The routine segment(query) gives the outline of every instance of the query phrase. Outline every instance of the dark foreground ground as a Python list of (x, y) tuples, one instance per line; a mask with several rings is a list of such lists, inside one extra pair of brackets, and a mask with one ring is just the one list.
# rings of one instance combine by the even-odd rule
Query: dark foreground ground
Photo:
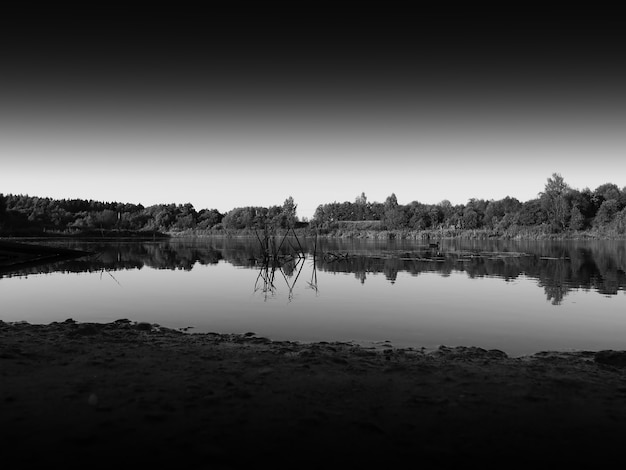
[(273, 468), (435, 468), (460, 468), (476, 464), (482, 468), (597, 467), (625, 455), (626, 439), (626, 352), (543, 353), (521, 358), (508, 358), (504, 353), (476, 348), (441, 348), (435, 351), (404, 349), (370, 349), (342, 343), (303, 344), (271, 341), (251, 335), (188, 334), (124, 320), (109, 324), (80, 324), (70, 321), (45, 325), (0, 323), (0, 451), (3, 468), (99, 468), (120, 466), (174, 468), (247, 468), (269, 465)]

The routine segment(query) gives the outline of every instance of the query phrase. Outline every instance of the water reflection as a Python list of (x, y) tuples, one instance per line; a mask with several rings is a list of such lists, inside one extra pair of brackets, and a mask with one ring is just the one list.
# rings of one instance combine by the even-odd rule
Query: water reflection
[(594, 290), (605, 295), (615, 295), (626, 286), (626, 277), (624, 255), (623, 251), (614, 253), (613, 258), (604, 250), (597, 251), (592, 248), (577, 248), (564, 253), (553, 253), (549, 256), (542, 252), (536, 253), (472, 251), (452, 251), (431, 256), (424, 252), (410, 252), (371, 256), (359, 255), (338, 261), (328, 262), (322, 258), (319, 263), (319, 269), (335, 272), (353, 273), (362, 284), (366, 282), (368, 275), (383, 274), (391, 283), (395, 283), (399, 273), (404, 271), (416, 277), (425, 272), (434, 272), (447, 277), (454, 272), (465, 272), (469, 278), (494, 277), (501, 278), (506, 281), (511, 281), (523, 276), (530, 277), (538, 280), (538, 285), (544, 288), (548, 300), (557, 306), (568, 292), (574, 289)]
[(267, 296), (273, 295), (278, 287), (287, 289), (290, 300), (295, 283), (302, 282), (301, 275), (304, 263), (312, 263), (311, 278), (304, 281), (310, 289), (318, 290), (317, 271), (353, 274), (358, 283), (365, 284), (371, 276), (383, 275), (391, 284), (398, 282), (398, 273), (408, 273), (415, 277), (427, 272), (449, 277), (453, 273), (464, 273), (470, 278), (493, 277), (512, 282), (522, 276), (536, 280), (538, 285), (544, 289), (547, 300), (557, 306), (571, 290), (595, 291), (606, 296), (614, 296), (626, 288), (626, 241), (562, 242), (510, 242), (496, 241), (478, 242), (444, 241), (439, 248), (410, 242), (382, 242), (325, 240), (316, 246), (313, 240), (298, 240), (299, 250), (294, 250), (294, 244), (285, 243), (274, 253), (276, 259), (268, 260), (260, 249), (258, 240), (241, 238), (217, 238), (213, 239), (190, 239), (148, 242), (99, 242), (61, 241), (54, 242), (70, 248), (89, 250), (97, 253), (92, 256), (25, 268), (3, 273), (1, 277), (24, 276), (30, 274), (61, 272), (111, 272), (119, 270), (135, 270), (145, 268), (191, 271), (196, 265), (215, 265), (222, 260), (236, 267), (259, 270), (253, 290)]
[[(292, 258), (280, 263), (270, 263), (268, 262), (261, 264), (254, 286), (254, 293), (261, 292), (266, 300), (271, 296), (275, 295), (278, 289), (277, 283), (281, 277), (288, 291), (287, 297), (290, 302), (293, 298), (293, 291), (301, 274), (306, 261), (306, 256)], [(314, 264), (312, 276), (309, 286), (317, 291), (316, 269)]]
[(187, 239), (148, 242), (130, 241), (47, 241), (96, 253), (91, 256), (30, 267), (0, 274), (1, 320), (40, 323), (67, 320), (107, 322), (123, 318), (154, 323), (173, 328), (193, 327), (195, 332), (252, 332), (278, 340), (319, 341), (392, 341), (395, 346), (434, 347), (441, 345), (474, 345), (505, 350), (508, 354), (521, 355), (548, 349), (625, 349), (626, 296), (615, 295), (625, 291), (626, 242), (533, 243), (444, 241), (439, 247), (404, 241), (322, 240), (302, 240), (302, 250), (295, 242), (275, 245), (268, 260), (267, 251), (254, 236), (250, 239)]

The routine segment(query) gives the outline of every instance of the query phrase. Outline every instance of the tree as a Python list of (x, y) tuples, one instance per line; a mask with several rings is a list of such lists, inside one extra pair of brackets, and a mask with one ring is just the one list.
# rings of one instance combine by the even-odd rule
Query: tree
[(569, 186), (565, 182), (563, 177), (558, 173), (553, 173), (552, 178), (548, 178), (545, 186), (545, 190), (540, 196), (541, 204), (547, 215), (549, 220), (555, 230), (560, 231), (564, 229), (566, 224), (569, 208), (566, 196), (569, 190)]
[(406, 215), (409, 227), (413, 229), (419, 230), (423, 230), (429, 228), (431, 223), (429, 213), (429, 208), (427, 205), (420, 203), (416, 201), (412, 201), (406, 208)]
[(364, 192), (359, 196), (355, 199), (354, 208), (354, 220), (367, 220), (370, 211), (368, 205), (367, 198)]
[(289, 196), (284, 202), (282, 208), (282, 215), (284, 218), (287, 227), (292, 227), (297, 221), (297, 205), (294, 201), (293, 197)]
[(577, 205), (573, 205), (571, 212), (570, 220), (569, 225), (572, 230), (581, 230), (584, 226), (585, 222), (585, 218), (580, 210)]
[(118, 219), (118, 215), (114, 210), (106, 209), (102, 211), (95, 214), (95, 221), (97, 228), (101, 228), (108, 229), (114, 226)]
[(475, 210), (470, 207), (466, 207), (463, 213), (462, 222), (463, 228), (468, 229), (475, 229), (479, 227), (479, 218), (478, 214)]
[(319, 204), (314, 213), (313, 218), (314, 223), (319, 224), (321, 224), (328, 221), (327, 218), (326, 204)]
[(195, 209), (191, 203), (187, 203), (185, 204), (177, 206), (175, 212), (175, 220), (173, 223), (173, 227), (179, 230), (182, 230), (195, 228), (196, 224), (197, 217), (197, 213)]
[(462, 209), (459, 210), (459, 207), (453, 206), (449, 200), (445, 199), (437, 204), (439, 216), (440, 217), (439, 221), (448, 227), (453, 225), (456, 226), (459, 218), (458, 213), (462, 212)]
[(523, 203), (521, 208), (519, 212), (518, 221), (521, 225), (527, 226), (538, 225), (546, 221), (546, 216), (542, 209), (541, 205), (541, 201), (538, 199), (533, 199)]
[(370, 212), (370, 216), (369, 216), (368, 220), (382, 220), (384, 217), (384, 204), (379, 202), (374, 202), (370, 204), (368, 204), (368, 208)]
[(296, 213), (297, 205), (294, 201), (293, 197), (289, 196), (284, 202), (282, 206), (274, 206), (270, 207), (267, 216), (270, 221), (276, 226), (282, 228), (286, 228), (293, 227), (297, 221), (297, 217)]
[(488, 202), (484, 212), (483, 224), (489, 228), (507, 228), (512, 222), (516, 215), (521, 210), (522, 204), (516, 199), (508, 196), (503, 199), (496, 201), (492, 200)]
[(394, 209), (398, 207), (398, 202), (395, 193), (392, 193), (391, 195), (387, 197), (384, 204), (386, 210)]
[(429, 216), (431, 223), (431, 228), (439, 228), (439, 225), (443, 222), (444, 218), (444, 213), (442, 207), (439, 205), (432, 205), (429, 212)]
[[(571, 217), (574, 217), (574, 206), (579, 211), (583, 218), (583, 224), (581, 228), (582, 229), (588, 228), (590, 222), (595, 216), (597, 209), (594, 205), (592, 192), (589, 188), (585, 188), (581, 191), (571, 188), (566, 197), (570, 206), (572, 207)], [(570, 219), (570, 227), (572, 227), (572, 223)]]
[(207, 210), (208, 209), (203, 209), (198, 213), (197, 222), (198, 220), (197, 227), (201, 229), (207, 229), (213, 227), (222, 221), (223, 216), (220, 212), (215, 209)]
[(242, 229), (248, 227), (251, 223), (254, 217), (255, 213), (253, 208), (247, 207), (239, 207), (231, 210), (227, 213), (225, 215), (222, 222), (225, 228), (234, 229)]
[(468, 201), (467, 205), (463, 211), (462, 222), (464, 228), (474, 229), (479, 228), (483, 225), (484, 214), (486, 209), (488, 205), (488, 202), (484, 200), (480, 200), (473, 198)]
[(384, 204), (384, 223), (388, 229), (392, 229), (401, 228), (406, 225), (405, 220), (405, 215), (403, 207), (399, 206), (395, 193), (392, 193), (386, 200)]
[(603, 202), (613, 199), (619, 202), (621, 193), (617, 185), (610, 183), (606, 183), (599, 186), (594, 190), (593, 195), (593, 199), (597, 209), (599, 209)]
[(626, 233), (626, 207), (619, 212), (614, 217), (611, 226), (618, 232), (616, 233), (622, 234)]
[(619, 211), (619, 206), (618, 202), (614, 199), (610, 199), (604, 201), (601, 205), (598, 211), (594, 220), (594, 226), (599, 227), (604, 227), (610, 224), (616, 215)]

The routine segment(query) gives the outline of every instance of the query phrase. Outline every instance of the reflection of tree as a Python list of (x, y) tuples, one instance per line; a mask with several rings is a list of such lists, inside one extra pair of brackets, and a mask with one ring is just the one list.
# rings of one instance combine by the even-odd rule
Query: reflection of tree
[(552, 305), (560, 305), (565, 295), (569, 291), (566, 287), (559, 285), (549, 285), (543, 286), (546, 294), (547, 300), (551, 301)]
[[(275, 253), (281, 269), (274, 273), (273, 284), (286, 282), (290, 285), (298, 276), (303, 264), (298, 262), (300, 255), (313, 263), (313, 271), (308, 286), (317, 290), (317, 271), (353, 274), (362, 284), (370, 276), (382, 275), (392, 283), (402, 271), (415, 276), (424, 272), (432, 272), (445, 276), (455, 272), (464, 273), (470, 278), (495, 277), (509, 280), (524, 276), (536, 279), (550, 300), (557, 299), (558, 304), (571, 289), (593, 290), (610, 296), (626, 289), (626, 244), (622, 242), (522, 242), (480, 241), (456, 242), (438, 256), (435, 251), (422, 246), (396, 244), (387, 242), (359, 243), (354, 241), (324, 240), (324, 247), (317, 247), (318, 256), (310, 256), (315, 250), (310, 239), (308, 244), (302, 239), (302, 254), (296, 241), (285, 239), (280, 252)], [(224, 238), (173, 240), (150, 242), (95, 242), (68, 241), (62, 246), (98, 253), (93, 256), (68, 260), (26, 268), (2, 275), (7, 276), (52, 272), (109, 272), (147, 267), (157, 269), (192, 270), (194, 266), (216, 264), (222, 259), (235, 266), (259, 270), (264, 264), (259, 255), (259, 241), (255, 238)], [(342, 253), (342, 257), (329, 257), (319, 255), (327, 252)]]
[(395, 284), (399, 270), (396, 264), (397, 263), (386, 263), (384, 271), (387, 280), (388, 280), (393, 284)]
[(542, 274), (539, 281), (539, 285), (543, 285), (547, 298), (554, 305), (559, 305), (562, 301), (565, 295), (569, 292), (570, 288), (568, 288), (569, 281), (572, 277), (571, 264), (568, 259), (554, 259), (540, 258), (538, 263)]
[[(354, 273), (356, 278), (363, 281), (366, 273), (377, 274), (384, 274), (390, 282), (395, 282), (399, 272), (405, 272), (415, 275), (425, 272), (435, 272), (445, 276), (453, 272), (466, 272), (469, 278), (494, 277), (512, 280), (522, 276), (538, 279), (540, 287), (545, 287), (549, 300), (556, 300), (555, 304), (559, 303), (570, 290), (581, 288), (612, 295), (626, 288), (626, 249), (623, 244), (603, 242), (590, 244), (544, 243), (525, 242), (509, 247), (494, 243), (492, 247), (487, 243), (478, 244), (470, 249), (464, 250), (457, 246), (454, 250), (441, 253), (440, 258), (425, 248), (412, 251), (400, 251), (390, 254), (382, 252), (366, 255), (353, 255), (337, 261), (320, 260), (319, 266), (322, 271)], [(481, 251), (480, 246), (489, 250)]]
[(216, 264), (222, 259), (222, 253), (209, 245), (162, 242), (153, 243), (145, 242), (134, 242), (130, 243), (118, 242), (106, 243), (102, 242), (83, 244), (74, 242), (65, 245), (69, 247), (94, 252), (94, 255), (32, 267), (14, 272), (6, 275), (21, 275), (33, 273), (70, 272), (94, 272), (139, 269), (146, 267), (157, 269), (172, 269), (191, 270), (196, 263), (203, 265)]
[(355, 277), (360, 280), (361, 284), (364, 284), (365, 281), (367, 276), (365, 271), (358, 271), (356, 272), (355, 273)]

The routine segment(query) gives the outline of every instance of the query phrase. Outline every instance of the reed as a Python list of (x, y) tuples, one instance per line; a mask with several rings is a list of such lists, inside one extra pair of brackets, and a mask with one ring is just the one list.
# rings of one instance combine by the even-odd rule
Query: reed
[[(256, 229), (255, 234), (261, 247), (260, 270), (255, 283), (254, 292), (262, 291), (266, 297), (270, 294), (274, 294), (276, 290), (275, 279), (277, 272), (281, 274), (288, 288), (288, 299), (291, 300), (293, 296), (293, 289), (301, 274), (307, 256), (300, 240), (293, 227), (286, 230), (280, 237), (281, 242), (277, 243), (277, 234), (274, 228), (264, 227), (263, 238)], [(316, 237), (313, 257), (314, 263), (314, 277), (309, 284), (317, 290), (317, 280), (315, 270), (315, 259), (317, 251), (317, 237)], [(295, 271), (297, 273), (292, 283), (288, 278), (292, 277)]]

